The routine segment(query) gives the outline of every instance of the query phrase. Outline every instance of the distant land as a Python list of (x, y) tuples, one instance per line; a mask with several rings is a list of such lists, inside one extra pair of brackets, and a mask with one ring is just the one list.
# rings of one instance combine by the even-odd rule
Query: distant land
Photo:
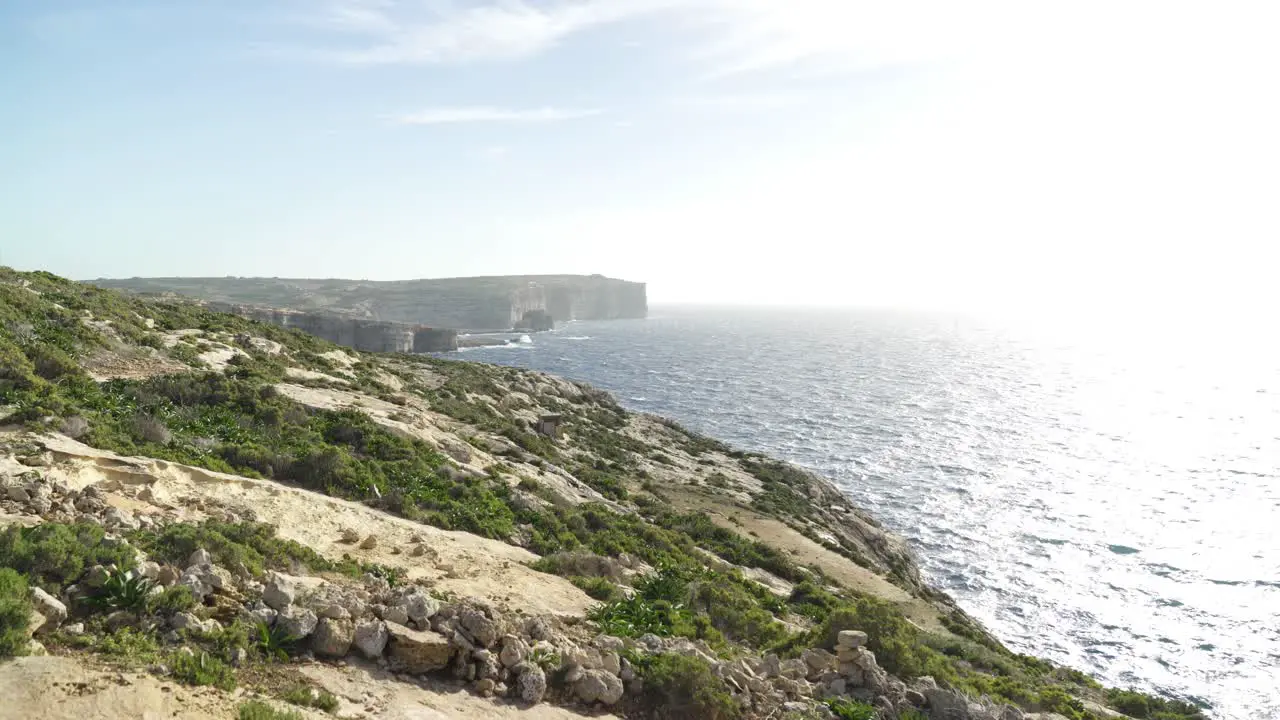
[(502, 330), (521, 327), (541, 329), (556, 321), (644, 318), (647, 314), (646, 284), (592, 275), (526, 275), (387, 281), (242, 277), (96, 279), (91, 284), (152, 295), (178, 294), (216, 303), (334, 314), (357, 319), (461, 330)]

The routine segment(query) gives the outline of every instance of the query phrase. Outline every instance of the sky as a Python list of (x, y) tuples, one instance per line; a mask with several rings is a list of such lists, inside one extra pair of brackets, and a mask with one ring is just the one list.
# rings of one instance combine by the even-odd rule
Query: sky
[(161, 275), (406, 278), (525, 273), (596, 273), (648, 282), (650, 301), (1116, 311), (1174, 307), (1216, 313), (1255, 312), (1273, 305), (1280, 217), (1280, 11), (1263, 2), (784, 0), (0, 0), (0, 264), (82, 278)]

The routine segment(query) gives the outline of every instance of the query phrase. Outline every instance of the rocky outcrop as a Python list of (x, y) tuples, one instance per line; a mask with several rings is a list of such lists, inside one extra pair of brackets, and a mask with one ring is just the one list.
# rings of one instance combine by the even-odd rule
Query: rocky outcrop
[(402, 323), (357, 318), (326, 312), (309, 312), (238, 304), (210, 303), (210, 307), (221, 312), (233, 313), (258, 321), (296, 329), (356, 350), (376, 352), (441, 352), (458, 350), (457, 331)]

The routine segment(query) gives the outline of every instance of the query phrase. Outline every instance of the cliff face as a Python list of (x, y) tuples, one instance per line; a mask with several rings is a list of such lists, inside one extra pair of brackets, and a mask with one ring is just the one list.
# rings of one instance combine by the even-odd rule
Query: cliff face
[(437, 352), (458, 350), (457, 332), (453, 330), (410, 326), (406, 324), (357, 319), (328, 313), (306, 312), (209, 302), (211, 308), (220, 312), (230, 312), (258, 321), (296, 329), (353, 349), (372, 352)]
[(320, 311), (360, 319), (466, 330), (504, 330), (517, 327), (526, 316), (545, 312), (555, 321), (642, 318), (647, 315), (646, 285), (599, 276), (555, 275), (551, 276), (508, 276), (386, 282), (265, 278), (140, 278), (92, 281), (98, 286), (152, 293), (176, 293), (218, 303), (290, 308), (301, 311)]

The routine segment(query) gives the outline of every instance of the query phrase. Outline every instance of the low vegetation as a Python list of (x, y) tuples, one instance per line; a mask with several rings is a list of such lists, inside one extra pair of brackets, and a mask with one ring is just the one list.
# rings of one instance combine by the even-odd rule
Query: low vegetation
[(32, 610), (28, 597), (28, 585), (25, 577), (13, 569), (0, 566), (0, 659), (17, 655), (25, 654), (28, 637), (27, 630)]

